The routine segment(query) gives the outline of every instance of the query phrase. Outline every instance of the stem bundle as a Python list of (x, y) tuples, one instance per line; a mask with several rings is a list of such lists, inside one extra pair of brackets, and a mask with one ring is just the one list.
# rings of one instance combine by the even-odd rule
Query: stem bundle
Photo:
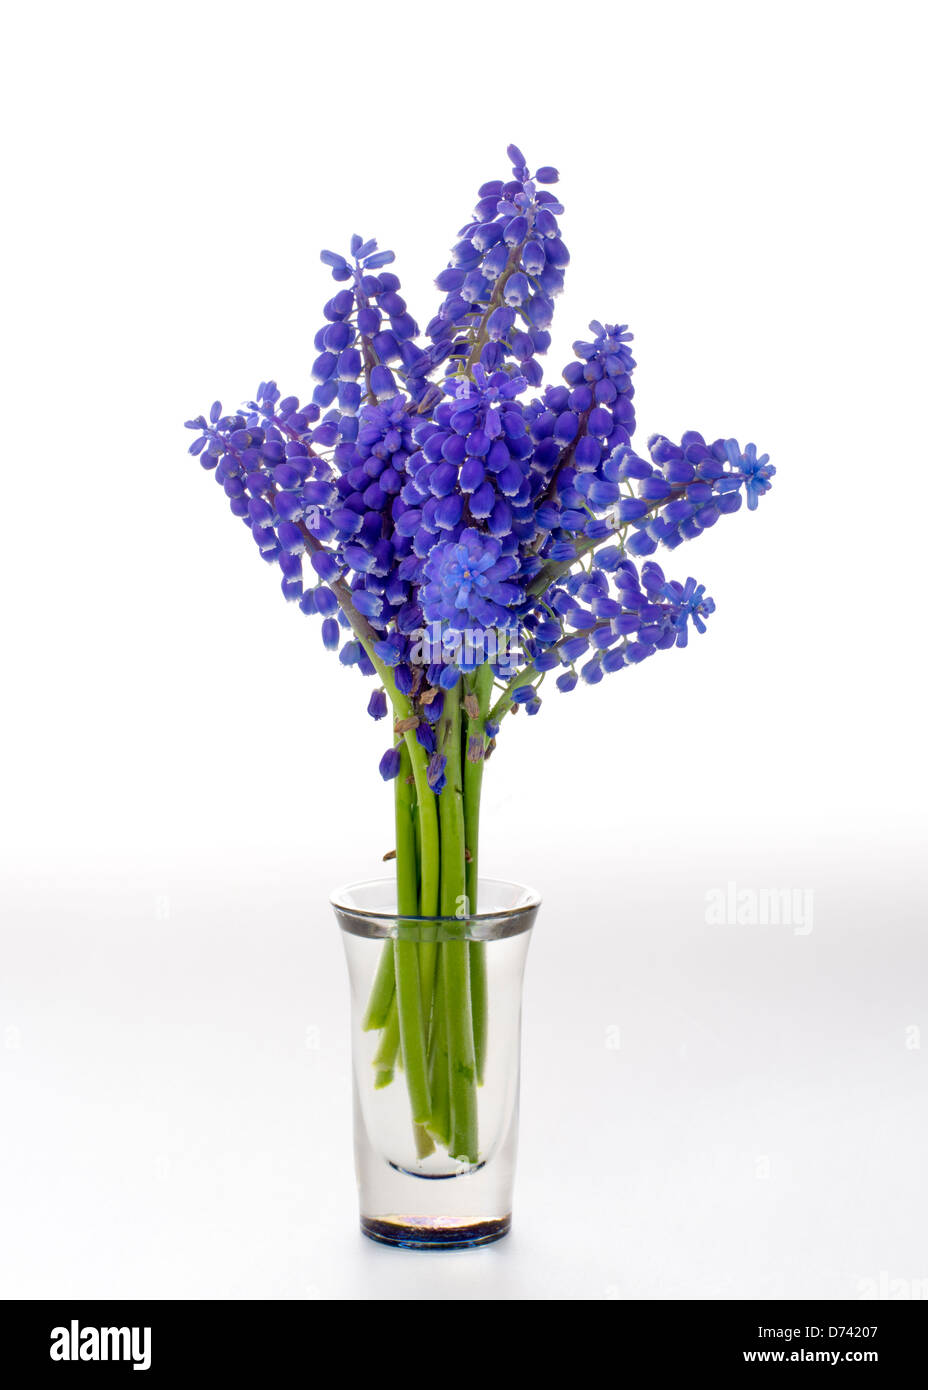
[[(446, 692), (437, 732), (439, 748), (446, 759), (444, 788), (437, 796), (428, 784), (427, 761), (415, 738), (406, 737), (400, 749), (401, 763), (395, 786), (397, 910), (401, 920), (395, 940), (385, 941), (366, 1009), (364, 1027), (382, 1033), (374, 1058), (374, 1085), (390, 1085), (398, 1060), (405, 1074), (418, 1155), (424, 1158), (438, 1143), (460, 1162), (476, 1163), (479, 1153), (477, 1090), (483, 1079), (487, 1040), (487, 995), (484, 944), (467, 940), (466, 926), (477, 905), (479, 811), (492, 671), (485, 665)], [(445, 919), (431, 927), (428, 919)]]

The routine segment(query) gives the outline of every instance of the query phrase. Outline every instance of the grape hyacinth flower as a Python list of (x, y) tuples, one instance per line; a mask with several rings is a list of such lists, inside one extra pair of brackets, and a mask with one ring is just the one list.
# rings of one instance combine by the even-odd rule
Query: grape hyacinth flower
[[(752, 512), (770, 489), (775, 470), (754, 444), (688, 431), (677, 443), (658, 433), (635, 447), (634, 359), (627, 325), (595, 320), (556, 382), (543, 383), (541, 361), (550, 345), (550, 325), (571, 259), (561, 235), (556, 169), (530, 167), (520, 149), (510, 145), (508, 175), (485, 182), (436, 279), (439, 301), (422, 332), (407, 306), (391, 252), (354, 234), (346, 252), (321, 252), (336, 286), (315, 336), (302, 397), (284, 396), (274, 380), (261, 381), (253, 398), (228, 411), (218, 402), (186, 424), (195, 436), (189, 450), (212, 475), (264, 561), (277, 571), (284, 597), (317, 623), (322, 646), (374, 684), (365, 704), (371, 719), (393, 723), (378, 769), (397, 792), (397, 892), (422, 918), (476, 911), (480, 792), (484, 767), (511, 713), (538, 714), (545, 680), (562, 695), (604, 681), (704, 632), (715, 604), (695, 577), (668, 578), (653, 556), (695, 539), (746, 504)], [(437, 1145), (471, 1164), (480, 1156), (474, 1092), (482, 1077), (487, 1041), (485, 970), (479, 942), (462, 955), (439, 945), (384, 953), (366, 1017), (379, 1032), (378, 1086), (402, 1064), (413, 1108), (419, 1153)], [(435, 1047), (449, 1047), (449, 1085), (434, 1084)], [(416, 836), (398, 831), (412, 811)]]

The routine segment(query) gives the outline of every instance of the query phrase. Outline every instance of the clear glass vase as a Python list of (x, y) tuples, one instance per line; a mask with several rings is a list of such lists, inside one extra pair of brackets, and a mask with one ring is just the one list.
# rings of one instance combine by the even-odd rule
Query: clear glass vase
[[(381, 880), (345, 887), (331, 896), (346, 950), (351, 990), (355, 1152), (362, 1230), (372, 1239), (390, 1245), (418, 1249), (475, 1247), (502, 1238), (510, 1229), (518, 1127), (522, 979), (530, 934), (541, 901), (523, 886), (491, 880), (479, 881), (480, 910), (466, 919), (398, 916), (394, 880)], [(369, 1007), (376, 980), (399, 951), (415, 950), (431, 978), (441, 981), (442, 958), (458, 972), (463, 968), (472, 997), (479, 1081), (473, 1088), (470, 1153), (454, 1157), (455, 1143), (427, 1124), (414, 1123), (400, 1046), (391, 1067), (384, 1059), (385, 1035), (369, 1027)], [(441, 1050), (441, 994), (428, 1006), (429, 1080), (435, 1094), (448, 1089), (448, 1055)]]

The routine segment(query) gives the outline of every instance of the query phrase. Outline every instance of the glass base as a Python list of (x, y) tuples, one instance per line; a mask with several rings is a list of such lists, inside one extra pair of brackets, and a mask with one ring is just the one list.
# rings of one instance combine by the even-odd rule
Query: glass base
[(420, 1250), (473, 1248), (489, 1244), (507, 1235), (511, 1226), (511, 1215), (491, 1220), (462, 1222), (461, 1220), (409, 1218), (379, 1219), (361, 1216), (361, 1230), (369, 1238), (379, 1243), (395, 1247)]

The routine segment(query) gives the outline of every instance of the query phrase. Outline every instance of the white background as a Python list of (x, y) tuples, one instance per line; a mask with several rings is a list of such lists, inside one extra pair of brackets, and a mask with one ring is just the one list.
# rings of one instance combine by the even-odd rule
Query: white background
[[(22, 5), (6, 19), (4, 278), (7, 518), (0, 555), (3, 600), (2, 951), (0, 958), (0, 1194), (5, 1295), (518, 1298), (858, 1296), (883, 1274), (903, 1292), (928, 1277), (924, 1196), (927, 954), (924, 942), (924, 276), (922, 8), (913, 4), (587, 4), (468, 8), (210, 4), (131, 5)], [(211, 480), (187, 454), (182, 421), (219, 397), (232, 407), (268, 375), (304, 397), (329, 278), (317, 255), (357, 231), (393, 249), (411, 311), (424, 325), (438, 297), (431, 284), (483, 180), (506, 175), (508, 141), (561, 170), (570, 265), (546, 369), (553, 380), (592, 317), (629, 323), (635, 334), (639, 430), (753, 438), (779, 468), (772, 493), (666, 561), (668, 573), (703, 580), (719, 605), (703, 638), (511, 722), (487, 776), (482, 849), (485, 871), (535, 883), (546, 899), (528, 970), (523, 1141), (514, 1236), (491, 1251), (433, 1258), (376, 1250), (354, 1233), (344, 966), (325, 898), (336, 882), (375, 875), (390, 840), (390, 796), (375, 773), (385, 734), (363, 714), (368, 688), (321, 649), (317, 625), (288, 604)], [(726, 884), (814, 890), (814, 930), (706, 925), (706, 892)]]

